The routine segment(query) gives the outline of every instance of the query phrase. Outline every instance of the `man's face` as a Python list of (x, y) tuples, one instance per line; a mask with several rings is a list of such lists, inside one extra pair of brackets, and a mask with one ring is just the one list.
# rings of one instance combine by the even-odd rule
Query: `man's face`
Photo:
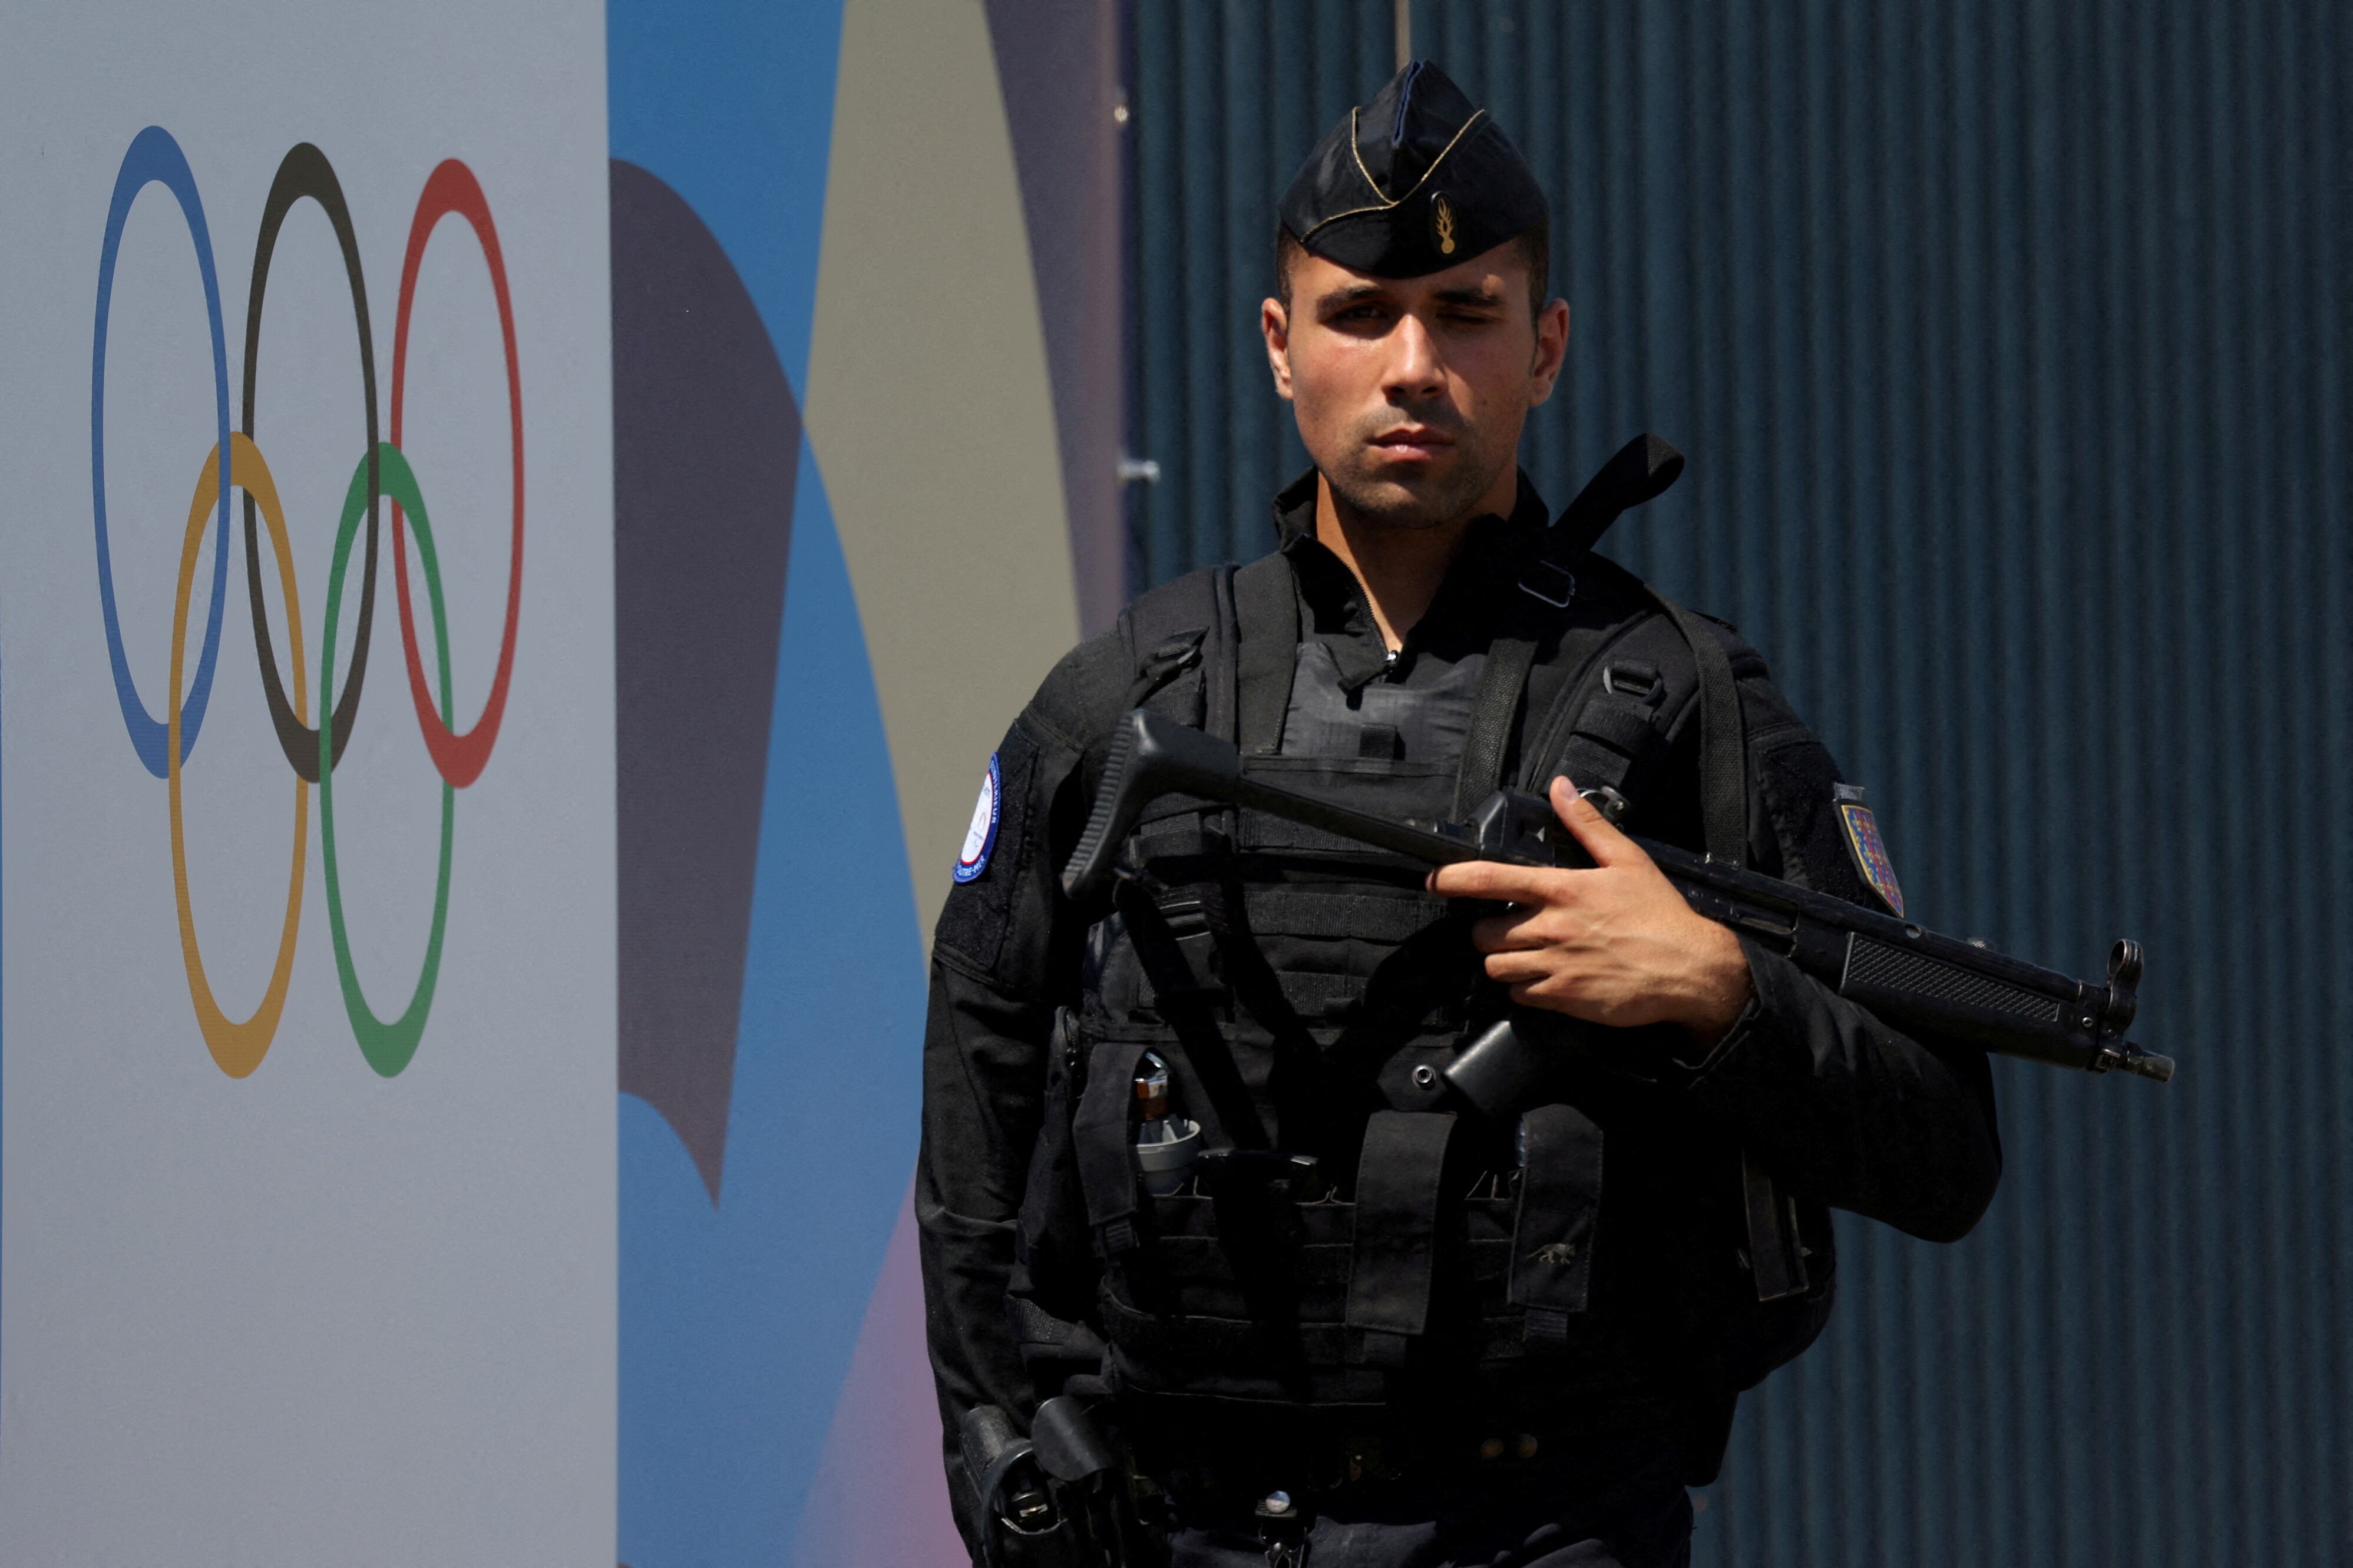
[(1261, 323), (1279, 395), (1293, 403), (1303, 443), (1337, 497), (1365, 521), (1403, 528), (1430, 528), (1461, 520), (1512, 470), (1526, 412), (1549, 396), (1565, 353), (1569, 313), (1556, 299), (1531, 315), (1527, 268), (1516, 247), (1507, 243), (1441, 272), (1409, 279), (1377, 279), (1311, 254), (1293, 255), (1289, 303), (1271, 298), (1261, 304)]

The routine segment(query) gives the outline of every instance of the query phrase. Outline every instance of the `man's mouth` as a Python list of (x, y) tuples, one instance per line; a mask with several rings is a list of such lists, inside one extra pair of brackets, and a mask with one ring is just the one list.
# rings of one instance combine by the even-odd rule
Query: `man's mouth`
[(1389, 430), (1373, 438), (1370, 444), (1376, 448), (1393, 458), (1405, 460), (1425, 460), (1436, 458), (1454, 444), (1451, 437), (1433, 427), (1419, 426), (1407, 426)]

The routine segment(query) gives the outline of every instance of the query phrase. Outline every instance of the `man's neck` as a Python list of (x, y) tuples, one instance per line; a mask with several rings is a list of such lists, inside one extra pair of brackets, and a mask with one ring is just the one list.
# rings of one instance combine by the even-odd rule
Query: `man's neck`
[(1395, 651), (1430, 607), (1477, 517), (1509, 514), (1517, 496), (1517, 469), (1507, 469), (1494, 487), (1459, 520), (1425, 528), (1400, 528), (1366, 521), (1335, 495), (1327, 479), (1318, 475), (1314, 536), (1347, 565), (1362, 587), (1385, 646)]

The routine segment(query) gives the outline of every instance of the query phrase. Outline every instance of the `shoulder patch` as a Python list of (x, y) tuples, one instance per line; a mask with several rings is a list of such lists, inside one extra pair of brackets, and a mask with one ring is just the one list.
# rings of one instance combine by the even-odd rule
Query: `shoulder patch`
[(1002, 777), (999, 754), (993, 752), (983, 779), (975, 811), (953, 872), (955, 882), (969, 883), (986, 872), (996, 846), (1002, 815)]
[(1897, 916), (1905, 915), (1905, 900), (1872, 810), (1860, 800), (1861, 790), (1841, 785), (1837, 811), (1847, 846), (1862, 878)]

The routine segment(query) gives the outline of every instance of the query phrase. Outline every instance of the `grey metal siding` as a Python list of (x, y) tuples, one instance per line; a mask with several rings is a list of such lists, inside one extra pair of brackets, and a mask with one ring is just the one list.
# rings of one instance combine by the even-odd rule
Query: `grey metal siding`
[[(2348, 663), (2349, 112), (2353, 6), (2329, 1), (1418, 0), (1414, 43), (1494, 110), (1556, 194), (1555, 286), (1575, 310), (1569, 374), (1529, 430), (1526, 463), (1556, 506), (1623, 438), (1655, 428), (1692, 457), (1681, 488), (1620, 524), (1608, 548), (1670, 592), (1737, 620), (1878, 808), (1915, 911), (1932, 925), (2084, 973), (2125, 932), (2150, 952), (2140, 1035), (2184, 1063), (2171, 1087), (2000, 1066), (2009, 1171), (1992, 1214), (1967, 1242), (1942, 1248), (1842, 1219), (1842, 1304), (1822, 1343), (1746, 1400), (1724, 1479), (1703, 1498), (1697, 1562), (1817, 1566), (2353, 1563), (2353, 1195), (2352, 947), (2341, 911), (2353, 881), (2353, 672)], [(1133, 500), (1137, 584), (1267, 547), (1266, 497), (1305, 459), (1268, 382), (1252, 323), (1268, 282), (1273, 198), (1318, 132), (1392, 68), (1389, 0), (1135, 0), (1133, 18), (1134, 449), (1162, 468)]]

